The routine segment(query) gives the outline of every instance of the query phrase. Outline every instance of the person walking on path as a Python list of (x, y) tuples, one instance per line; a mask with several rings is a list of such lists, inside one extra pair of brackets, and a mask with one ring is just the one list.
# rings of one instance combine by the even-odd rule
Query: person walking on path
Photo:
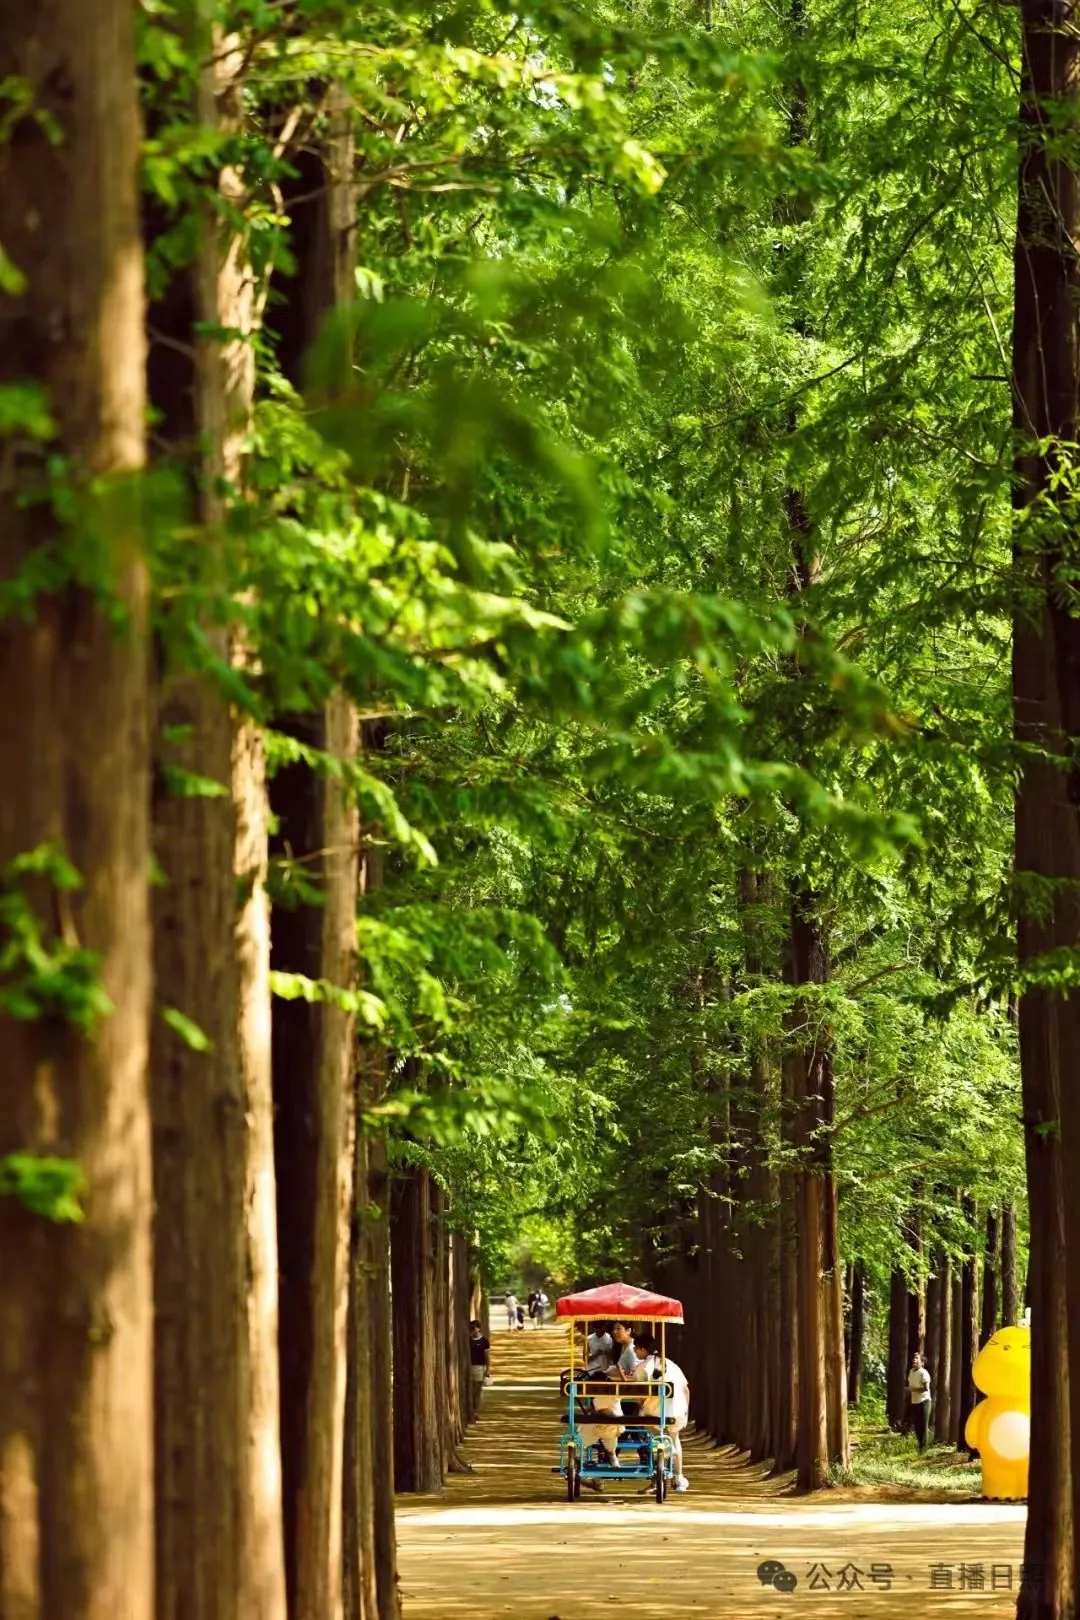
[(505, 1306), (507, 1314), (507, 1325), (509, 1331), (515, 1331), (518, 1325), (518, 1301), (516, 1295), (512, 1293), (507, 1293), (505, 1301)]
[(483, 1387), (490, 1379), (490, 1345), (488, 1340), (483, 1334), (481, 1323), (474, 1318), (470, 1323), (470, 1362), (472, 1402), (471, 1412), (474, 1419), (479, 1415)]
[(929, 1372), (925, 1367), (921, 1355), (917, 1352), (914, 1356), (908, 1378), (909, 1399), (911, 1419), (920, 1452), (924, 1450), (927, 1443), (931, 1402), (931, 1384)]
[(544, 1324), (546, 1310), (548, 1303), (548, 1296), (543, 1291), (539, 1291), (535, 1296), (533, 1307), (533, 1316), (534, 1328), (541, 1328)]

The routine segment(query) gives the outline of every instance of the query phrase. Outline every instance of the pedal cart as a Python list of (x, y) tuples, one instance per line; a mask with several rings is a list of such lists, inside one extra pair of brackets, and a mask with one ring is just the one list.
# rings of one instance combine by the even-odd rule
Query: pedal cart
[[(594, 1324), (615, 1322), (650, 1324), (659, 1329), (661, 1358), (666, 1357), (666, 1326), (683, 1322), (682, 1305), (678, 1300), (622, 1284), (613, 1284), (566, 1296), (556, 1301), (556, 1317), (569, 1323), (570, 1367), (562, 1382), (567, 1398), (559, 1466), (551, 1471), (565, 1478), (568, 1501), (579, 1501), (583, 1480), (650, 1481), (657, 1503), (664, 1502), (673, 1472), (671, 1430), (677, 1421), (667, 1411), (674, 1387), (665, 1381), (636, 1382), (590, 1377), (581, 1360), (575, 1340), (575, 1328), (584, 1324), (586, 1339)], [(600, 1428), (618, 1433), (616, 1444), (617, 1467), (595, 1433)], [(657, 1415), (620, 1413), (621, 1403), (641, 1403), (653, 1401)]]

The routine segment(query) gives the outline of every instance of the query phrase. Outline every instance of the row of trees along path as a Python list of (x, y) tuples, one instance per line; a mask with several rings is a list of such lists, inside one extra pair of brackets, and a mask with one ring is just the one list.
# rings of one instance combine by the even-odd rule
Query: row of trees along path
[[(735, 785), (730, 637), (710, 559), (700, 595), (679, 589), (559, 642), (587, 569), (559, 580), (548, 622), (509, 598), (513, 544), (541, 529), (535, 585), (587, 521), (578, 460), (558, 453), (527, 410), (479, 408), (437, 362), (471, 344), (518, 385), (530, 367), (461, 298), (430, 362), (431, 416), (392, 393), (426, 341), (413, 303), (357, 382), (357, 283), (385, 292), (358, 262), (356, 232), (373, 190), (438, 170), (430, 195), (456, 195), (469, 143), (503, 123), (469, 101), (523, 82), (512, 206), (457, 222), (449, 262), (484, 224), (501, 254), (532, 195), (537, 124), (559, 109), (544, 161), (574, 149), (544, 208), (600, 169), (635, 225), (663, 179), (601, 86), (537, 93), (525, 58), (508, 74), (485, 7), (468, 24), (493, 53), (482, 68), (451, 39), (424, 87), (409, 79), (430, 40), (397, 51), (400, 94), (350, 68), (387, 58), (357, 9), (332, 4), (136, 7), (128, 0), (52, 0), (0, 7), (0, 370), (6, 442), (0, 472), (4, 1080), (0, 1125), (0, 1617), (9, 1620), (389, 1620), (399, 1613), (393, 1489), (427, 1504), (406, 1513), (405, 1593), (419, 1593), (430, 1536), (468, 1531), (469, 1492), (521, 1564), (521, 1604), (548, 1512), (575, 1537), (615, 1514), (690, 1565), (704, 1542), (723, 1559), (732, 1523), (708, 1493), (812, 1555), (809, 1520), (761, 1479), (767, 1464), (813, 1493), (849, 1455), (847, 1382), (858, 1385), (865, 1257), (841, 1255), (834, 982), (819, 860), (805, 827), (780, 879), (752, 835), (730, 837), (743, 978), (785, 985), (784, 1040), (737, 1068), (716, 1039), (684, 1054), (706, 1108), (707, 1169), (669, 1186), (640, 1258), (643, 1276), (685, 1298), (696, 1331), (682, 1344), (702, 1434), (749, 1453), (755, 1474), (695, 1444), (702, 1493), (666, 1510), (548, 1507), (555, 1428), (544, 1403), (556, 1341), (515, 1341), (466, 1465), (467, 1322), (478, 1301), (470, 1203), (481, 1150), (459, 1145), (435, 1175), (420, 1101), (432, 1067), (453, 1083), (473, 1037), (474, 1080), (496, 1071), (517, 1010), (499, 1013), (500, 987), (536, 937), (520, 915), (475, 979), (498, 989), (445, 1063), (452, 970), (423, 975), (441, 940), (393, 934), (421, 1010), (379, 1038), (389, 1003), (367, 992), (356, 927), (376, 912), (393, 842), (420, 849), (385, 785), (364, 771), (397, 735), (408, 777), (417, 714), (432, 715), (421, 802), (462, 738), (453, 726), (520, 680), (546, 771), (593, 701), (614, 738), (563, 795), (575, 807), (630, 759), (627, 825), (665, 808), (664, 846), (683, 844), (684, 780), (710, 848)], [(1080, 935), (1080, 822), (1073, 756), (1080, 733), (1080, 632), (1074, 610), (1080, 206), (1073, 127), (1080, 44), (1071, 6), (1023, 0), (1015, 16), (1020, 132), (1010, 373), (1014, 438), (1013, 723), (1024, 752), (1015, 774), (1019, 1039), (1029, 1191), (1034, 1410), (1026, 1559), (1046, 1575), (1020, 1604), (1026, 1620), (1070, 1620), (1080, 1525), (1080, 1159), (1080, 999), (1070, 990)], [(914, 1167), (890, 1302), (889, 1405), (899, 1419), (902, 1368), (918, 1344), (933, 1361), (941, 1434), (960, 1433), (978, 1336), (1019, 1310), (1013, 1205), (981, 1211), (933, 1165)], [(794, 738), (763, 700), (755, 747), (790, 767), (836, 741), (837, 708), (814, 697), (815, 638), (800, 611), (824, 585), (823, 534), (800, 464), (805, 405), (789, 401), (771, 465), (767, 574), (799, 629), (745, 635), (801, 717)], [(817, 107), (797, 57), (814, 17), (798, 2), (784, 10), (780, 176), (813, 164)], [(637, 753), (625, 740), (652, 704), (675, 730), (691, 667), (709, 692), (669, 756), (662, 732)], [(792, 291), (810, 211), (789, 201), (766, 210)], [(713, 954), (679, 980), (682, 1009), (714, 1008), (734, 989)], [(489, 761), (507, 763), (480, 722), (445, 829), (456, 828)], [(429, 100), (452, 125), (448, 156), (401, 157)], [(587, 899), (553, 928), (570, 958), (604, 933)], [(371, 239), (430, 240), (396, 192)], [(543, 496), (524, 522), (504, 470), (519, 452)], [(444, 897), (462, 915), (497, 884), (483, 864)], [(463, 472), (482, 415), (493, 444), (480, 497)], [(509, 160), (497, 141), (469, 209), (501, 194)], [(566, 1542), (579, 1614), (597, 1542)], [(506, 1094), (446, 1085), (468, 1112), (506, 1113)], [(791, 768), (771, 819), (794, 826), (805, 781)], [(367, 407), (381, 364), (392, 404), (343, 428), (341, 406)], [(363, 523), (342, 495), (344, 462), (368, 471)], [(801, 296), (785, 298), (783, 339), (796, 347), (811, 331)], [(606, 689), (622, 642), (638, 633), (624, 694)], [(631, 564), (596, 589), (603, 607), (641, 583)], [(711, 886), (673, 865), (665, 878), (689, 903)], [(575, 342), (619, 301), (576, 305)], [(383, 167), (366, 172), (356, 142), (375, 125)], [(610, 915), (629, 929), (618, 849)], [(364, 546), (391, 565), (362, 593)], [(530, 990), (540, 1006), (561, 1005), (554, 971)], [(730, 75), (705, 54), (709, 107)], [(641, 671), (652, 659), (657, 693), (639, 705)], [(431, 304), (444, 265), (414, 277)], [(288, 552), (287, 536), (318, 532), (313, 552)], [(622, 48), (606, 23), (590, 60)], [(578, 128), (570, 111), (604, 105), (604, 119)], [(724, 127), (724, 152), (758, 150)], [(407, 1122), (389, 1146), (391, 1102)]]
[[(48, 596), (30, 623), (6, 625), (0, 658), (8, 705), (2, 758), (21, 792), (3, 795), (2, 861), (45, 850), (27, 883), (44, 906), (66, 871), (48, 851), (61, 845), (83, 881), (64, 927), (93, 953), (110, 1010), (91, 1041), (79, 1022), (8, 1021), (0, 1149), (34, 1156), (44, 1183), (0, 1202), (0, 1607), (4, 1620), (392, 1620), (398, 1614), (392, 1488), (433, 1490), (454, 1464), (466, 1421), (471, 1263), (466, 1239), (447, 1219), (445, 1195), (424, 1167), (402, 1166), (389, 1190), (386, 1135), (357, 1129), (358, 1112), (386, 1089), (386, 1050), (357, 1041), (351, 1000), (271, 998), (271, 974), (347, 988), (354, 982), (356, 896), (381, 882), (377, 846), (358, 865), (359, 813), (339, 785), (362, 740), (356, 706), (338, 689), (314, 709), (277, 715), (275, 732), (337, 762), (336, 774), (286, 765), (268, 786), (263, 731), (229, 695), (227, 674), (251, 661), (242, 630), (214, 617), (172, 627), (166, 605), (148, 639), (148, 566), (123, 481), (151, 460), (188, 489), (208, 544), (224, 541), (226, 489), (242, 489), (253, 405), (257, 281), (240, 236), (243, 176), (222, 162), (193, 252), (166, 249), (177, 211), (159, 199), (140, 207), (135, 11), (126, 0), (63, 0), (51, 7), (6, 7), (0, 25), (0, 71), (24, 69), (63, 139), (28, 121), (4, 155), (0, 237), (25, 278), (5, 326), (0, 382), (46, 387), (66, 455), (106, 488), (96, 516), (111, 534), (107, 573), (90, 588)], [(325, 131), (285, 179), (294, 259), (277, 307), (282, 368), (295, 383), (319, 324), (354, 295), (356, 199), (349, 110), (324, 83)], [(177, 39), (198, 70), (173, 89), (181, 105), (149, 101), (150, 136), (177, 118), (213, 151), (226, 150), (242, 119), (245, 53), (194, 5), (178, 8)], [(25, 507), (5, 484), (0, 537), (6, 579), (56, 532), (45, 506)], [(268, 863), (286, 852), (320, 903), (270, 905)], [(45, 1195), (70, 1160), (90, 1195), (78, 1225)], [(193, 628), (217, 670), (213, 678), (182, 653)], [(142, 260), (163, 248), (148, 299)], [(152, 967), (157, 1001), (176, 1016), (149, 1018)], [(151, 857), (168, 880), (150, 888)]]

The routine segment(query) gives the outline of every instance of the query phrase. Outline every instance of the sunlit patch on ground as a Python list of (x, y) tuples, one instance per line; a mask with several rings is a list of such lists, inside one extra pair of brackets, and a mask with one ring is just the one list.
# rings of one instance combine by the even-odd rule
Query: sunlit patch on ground
[[(926, 1615), (956, 1620), (1013, 1613), (1022, 1560), (1025, 1508), (969, 1502), (875, 1500), (867, 1490), (843, 1489), (812, 1500), (790, 1497), (790, 1479), (768, 1479), (764, 1468), (693, 1438), (685, 1450), (692, 1490), (659, 1506), (632, 1487), (613, 1486), (574, 1505), (565, 1501), (563, 1481), (549, 1471), (557, 1460), (560, 1410), (556, 1373), (565, 1360), (565, 1333), (554, 1329), (492, 1334), (495, 1386), (485, 1391), (482, 1421), (471, 1432), (467, 1452), (475, 1473), (452, 1477), (442, 1498), (399, 1497), (400, 1564), (405, 1620), (434, 1620), (469, 1615), (481, 1620), (589, 1620), (616, 1611), (622, 1620), (656, 1620), (685, 1615), (793, 1620), (801, 1609), (858, 1620), (907, 1620)], [(780, 1588), (758, 1577), (764, 1564), (783, 1566)]]

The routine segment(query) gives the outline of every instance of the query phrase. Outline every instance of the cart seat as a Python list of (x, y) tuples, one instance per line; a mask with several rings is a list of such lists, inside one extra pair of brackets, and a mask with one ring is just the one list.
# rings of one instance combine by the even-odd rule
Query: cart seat
[[(658, 1417), (645, 1415), (641, 1416), (618, 1416), (610, 1412), (581, 1413), (576, 1411), (575, 1417), (577, 1428), (594, 1427), (617, 1427), (622, 1430), (635, 1429), (660, 1430), (660, 1421)], [(665, 1428), (673, 1428), (679, 1420), (670, 1415), (665, 1418)], [(563, 1425), (568, 1425), (570, 1420), (569, 1411), (565, 1411), (562, 1415)]]
[[(592, 1398), (605, 1397), (640, 1401), (658, 1395), (660, 1388), (660, 1380), (651, 1383), (643, 1382), (613, 1381), (599, 1379), (578, 1375), (575, 1380), (578, 1395)], [(670, 1381), (666, 1383), (666, 1393), (668, 1400), (673, 1398), (674, 1388)]]

